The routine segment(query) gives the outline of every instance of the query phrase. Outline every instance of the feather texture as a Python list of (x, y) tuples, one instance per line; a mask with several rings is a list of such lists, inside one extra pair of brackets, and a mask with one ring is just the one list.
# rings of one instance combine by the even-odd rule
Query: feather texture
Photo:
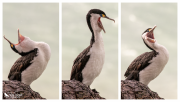
[(35, 56), (36, 58), (37, 54), (38, 48), (35, 48), (35, 49), (29, 52), (27, 52), (29, 53), (25, 55), (16, 60), (16, 61), (13, 66), (12, 66), (8, 76), (9, 81), (10, 80), (16, 80), (21, 81), (21, 75), (22, 71), (23, 71), (32, 64), (31, 62), (34, 58)]
[(139, 72), (145, 68), (152, 63), (149, 62), (154, 58), (152, 57), (156, 57), (158, 54), (158, 52), (154, 51), (150, 51), (152, 52), (146, 52), (137, 57), (136, 59), (132, 61), (132, 62), (129, 66), (124, 75), (126, 78), (126, 80), (135, 80), (139, 81)]
[(74, 80), (73, 79), (80, 81), (81, 83), (83, 79), (82, 75), (82, 71), (84, 68), (90, 57), (91, 56), (86, 54), (89, 52), (89, 51), (91, 47), (92, 46), (89, 46), (81, 52), (74, 61), (73, 66), (71, 71), (71, 75), (70, 80)]

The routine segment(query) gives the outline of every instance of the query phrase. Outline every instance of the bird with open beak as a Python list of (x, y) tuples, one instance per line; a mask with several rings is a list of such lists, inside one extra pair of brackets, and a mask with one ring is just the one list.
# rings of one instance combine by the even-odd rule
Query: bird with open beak
[[(101, 18), (105, 18), (111, 20), (115, 22), (116, 21), (112, 19), (107, 16), (102, 10), (98, 9), (92, 9), (87, 13), (86, 18), (86, 20), (89, 28), (92, 34), (91, 40), (90, 41), (90, 45), (80, 53), (74, 61), (71, 72), (70, 80), (77, 80), (81, 82), (87, 86), (90, 87), (90, 86), (96, 77), (99, 76), (100, 73), (103, 67), (105, 58), (105, 53), (103, 39), (102, 35), (100, 32), (103, 30), (105, 34), (105, 30), (101, 21)], [(96, 92), (95, 89), (94, 91)]]
[(16, 61), (11, 68), (10, 73), (9, 71), (8, 79), (11, 80), (17, 80), (22, 82), (25, 84), (29, 85), (41, 75), (45, 69), (49, 60), (51, 55), (51, 51), (49, 46), (47, 43), (41, 42), (36, 42), (32, 40), (28, 37), (22, 36), (19, 31), (19, 28), (18, 31), (18, 42), (19, 43), (15, 44), (10, 41), (4, 36), (4, 39), (8, 41), (12, 50), (22, 56), (18, 59)]

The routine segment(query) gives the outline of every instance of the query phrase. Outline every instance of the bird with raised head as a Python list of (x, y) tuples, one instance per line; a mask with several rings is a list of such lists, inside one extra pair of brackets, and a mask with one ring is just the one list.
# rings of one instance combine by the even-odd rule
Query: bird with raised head
[(126, 78), (126, 80), (136, 80), (146, 85), (148, 85), (150, 81), (151, 81), (157, 77), (162, 71), (167, 63), (169, 58), (169, 54), (167, 49), (162, 45), (159, 44), (156, 40), (154, 36), (154, 32), (153, 32), (156, 27), (155, 25), (153, 28), (149, 28), (144, 31), (142, 35), (142, 38), (146, 46), (151, 50), (153, 51), (149, 52), (146, 52), (142, 54), (132, 61), (132, 62), (129, 66), (124, 75)]
[(47, 43), (43, 42), (36, 42), (30, 39), (29, 37), (23, 36), (19, 33), (19, 28), (18, 31), (18, 44), (15, 44), (11, 42), (4, 36), (4, 39), (8, 41), (12, 50), (22, 56), (16, 60), (16, 61), (11, 68), (9, 73), (8, 78), (10, 80), (16, 80), (20, 81), (25, 84), (28, 85), (29, 85), (41, 75), (45, 69), (47, 65), (51, 55), (51, 51), (49, 46)]

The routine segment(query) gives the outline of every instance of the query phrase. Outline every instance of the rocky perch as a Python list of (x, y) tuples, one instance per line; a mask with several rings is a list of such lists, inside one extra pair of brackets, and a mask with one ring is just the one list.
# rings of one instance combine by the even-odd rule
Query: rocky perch
[[(159, 97), (157, 93), (150, 90), (149, 87), (137, 81), (133, 80), (121, 80), (121, 99), (162, 99), (164, 98)], [(93, 91), (88, 87), (82, 83), (78, 81), (74, 80), (63, 80), (62, 83), (62, 99), (106, 99), (102, 97), (97, 92)], [(40, 94), (32, 90), (29, 85), (24, 84), (19, 81), (18, 81), (12, 80), (14, 81), (3, 81), (3, 95), (2, 93), (3, 99), (45, 99), (40, 96)]]
[(42, 98), (39, 93), (36, 92), (31, 89), (30, 86), (20, 82), (21, 81), (11, 80), (9, 81), (3, 81), (3, 99), (44, 99), (46, 98)]
[(138, 81), (132, 80), (121, 80), (121, 99), (164, 99), (160, 97), (159, 97), (157, 93), (150, 90), (149, 87), (143, 84)]
[(99, 95), (99, 93), (93, 91), (88, 87), (84, 84), (78, 81), (74, 80), (62, 80), (62, 99), (106, 99), (102, 97)]

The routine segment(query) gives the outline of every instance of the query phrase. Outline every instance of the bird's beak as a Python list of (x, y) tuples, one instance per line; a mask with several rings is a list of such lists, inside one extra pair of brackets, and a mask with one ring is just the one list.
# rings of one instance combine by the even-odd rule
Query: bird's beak
[(151, 30), (150, 32), (153, 32), (154, 30), (157, 26), (155, 25)]
[(98, 22), (97, 20), (98, 25), (102, 30), (103, 28), (104, 33), (106, 33), (104, 28), (102, 24), (100, 18), (102, 17), (99, 17)]
[(5, 36), (4, 34), (4, 39), (8, 41), (10, 45), (10, 46), (14, 52), (15, 51), (17, 53), (19, 52), (15, 49), (15, 45), (18, 45), (16, 44), (15, 44), (8, 40)]
[(110, 20), (114, 21), (115, 24), (115, 20), (110, 18), (106, 16), (105, 18), (109, 19)]
[(18, 42), (21, 43), (24, 39), (26, 37), (22, 36), (19, 32), (19, 28), (18, 30)]
[(156, 41), (154, 37), (154, 32), (153, 34), (154, 29), (158, 26), (155, 25), (147, 34), (147, 37), (146, 37), (149, 42), (153, 43), (157, 42)]
[(17, 53), (19, 53), (15, 47), (17, 45), (23, 41), (24, 40), (24, 36), (22, 36), (19, 32), (19, 28), (18, 30), (18, 44), (14, 44), (5, 37), (5, 36), (4, 34), (4, 39), (8, 41), (10, 43), (10, 47), (13, 48), (11, 49)]
[(16, 45), (17, 45), (23, 41), (25, 37), (23, 36), (19, 33), (19, 28), (18, 31), (18, 44), (15, 44), (8, 40), (5, 36), (4, 34), (4, 39), (8, 41), (9, 42), (11, 47), (15, 46)]
[(5, 39), (5, 35), (4, 34), (4, 39), (7, 40), (10, 44), (11, 49), (15, 52), (18, 53), (18, 52), (15, 47), (16, 44), (14, 44), (11, 42), (6, 38)]
[(12, 44), (15, 45), (5, 37), (5, 36), (4, 34), (4, 39), (8, 41), (10, 44), (10, 45)]
[[(103, 29), (104, 33), (106, 33), (104, 28), (100, 20), (101, 17), (99, 17), (98, 22), (97, 22), (99, 27), (102, 29)], [(115, 20), (110, 18), (106, 16), (107, 17), (103, 17), (106, 18), (115, 22)]]
[(4, 34), (4, 39), (8, 41), (10, 44), (11, 46), (11, 44), (16, 45), (17, 45), (23, 41), (24, 40), (24, 36), (22, 36), (19, 32), (19, 28), (18, 31), (18, 44), (14, 44), (5, 37), (5, 36)]

